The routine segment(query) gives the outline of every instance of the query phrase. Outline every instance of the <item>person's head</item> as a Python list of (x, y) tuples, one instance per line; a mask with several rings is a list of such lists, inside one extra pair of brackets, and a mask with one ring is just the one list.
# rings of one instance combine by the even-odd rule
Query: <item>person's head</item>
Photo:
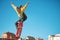
[(23, 5), (20, 5), (20, 9), (22, 6)]
[(21, 5), (18, 7), (17, 8), (19, 9), (23, 6)]

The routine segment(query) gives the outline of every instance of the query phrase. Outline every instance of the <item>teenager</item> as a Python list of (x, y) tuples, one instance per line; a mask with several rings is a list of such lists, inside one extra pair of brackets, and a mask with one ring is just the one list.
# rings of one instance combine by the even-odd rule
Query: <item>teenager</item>
[(19, 20), (15, 23), (16, 25), (17, 31), (16, 36), (18, 39), (20, 35), (21, 36), (22, 29), (23, 25), (23, 23), (27, 18), (26, 14), (24, 12), (29, 3), (27, 2), (24, 6), (20, 5), (20, 7), (16, 7), (13, 3), (11, 5), (14, 9), (18, 15), (19, 16)]

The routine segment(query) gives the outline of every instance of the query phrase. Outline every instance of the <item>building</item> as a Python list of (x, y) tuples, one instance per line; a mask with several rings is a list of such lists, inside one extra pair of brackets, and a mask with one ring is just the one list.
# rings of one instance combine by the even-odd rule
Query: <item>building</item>
[(28, 36), (24, 39), (27, 40), (35, 40), (35, 38), (31, 36)]
[(50, 35), (48, 36), (48, 40), (60, 40), (60, 34), (55, 34), (57, 35)]
[(5, 39), (10, 40), (8, 39), (14, 40), (18, 40), (15, 35), (16, 34), (9, 32), (5, 32), (7, 33), (2, 34), (2, 38), (0, 39), (7, 40)]
[(44, 40), (42, 38), (38, 38), (35, 40)]

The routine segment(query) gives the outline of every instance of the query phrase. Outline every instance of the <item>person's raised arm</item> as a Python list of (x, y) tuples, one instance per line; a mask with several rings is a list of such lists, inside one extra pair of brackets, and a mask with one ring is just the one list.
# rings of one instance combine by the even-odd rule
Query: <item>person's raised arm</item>
[(23, 7), (23, 10), (25, 10), (29, 3), (28, 1)]
[(16, 12), (16, 8), (17, 8), (12, 2), (11, 5)]
[(11, 5), (18, 15), (19, 16), (20, 16), (18, 12), (17, 13), (17, 8), (12, 2)]

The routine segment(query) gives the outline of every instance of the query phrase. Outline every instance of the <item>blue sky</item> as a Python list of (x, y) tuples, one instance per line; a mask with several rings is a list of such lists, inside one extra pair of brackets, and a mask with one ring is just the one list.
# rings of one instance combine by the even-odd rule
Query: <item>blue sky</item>
[(48, 35), (59, 34), (60, 33), (59, 29), (60, 31), (60, 0), (0, 0), (0, 38), (2, 34), (9, 31), (10, 32), (14, 33), (15, 35), (16, 31), (15, 22), (19, 19), (15, 11), (11, 6), (11, 2), (13, 2), (16, 6), (20, 6), (22, 4), (23, 6), (26, 2), (30, 2), (26, 10), (25, 11), (25, 12), (28, 17), (28, 18), (24, 23), (24, 24), (21, 37), (24, 38), (29, 35), (30, 36), (32, 36), (36, 38), (43, 38), (44, 40), (48, 40)]

